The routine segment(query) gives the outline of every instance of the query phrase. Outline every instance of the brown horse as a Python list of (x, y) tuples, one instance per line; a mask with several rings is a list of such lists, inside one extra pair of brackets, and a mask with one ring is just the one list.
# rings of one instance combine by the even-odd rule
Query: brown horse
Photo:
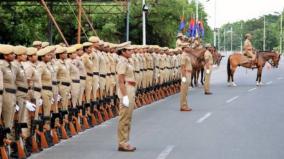
[(261, 82), (262, 72), (264, 66), (266, 62), (270, 63), (272, 66), (277, 68), (279, 63), (280, 58), (280, 54), (276, 53), (278, 52), (268, 51), (261, 51), (256, 53), (256, 59), (255, 63), (256, 67), (253, 67), (253, 65), (251, 62), (243, 63), (242, 64), (243, 55), (239, 53), (235, 53), (229, 56), (227, 65), (228, 85), (229, 86), (236, 86), (236, 84), (234, 82), (234, 74), (238, 66), (241, 66), (247, 68), (256, 68), (258, 69), (257, 73), (256, 84), (258, 86), (262, 84)]
[[(204, 82), (204, 65), (205, 63), (204, 54), (206, 50), (205, 48), (200, 48), (196, 49), (190, 48), (185, 48), (185, 51), (190, 54), (189, 55), (191, 59), (193, 71), (192, 70), (192, 75), (191, 86), (198, 86), (199, 73), (200, 75), (201, 73), (201, 77), (200, 81), (203, 86)], [(223, 57), (225, 57), (218, 53), (216, 48), (211, 46), (210, 51), (212, 53), (213, 59), (213, 63), (218, 65), (219, 66)]]

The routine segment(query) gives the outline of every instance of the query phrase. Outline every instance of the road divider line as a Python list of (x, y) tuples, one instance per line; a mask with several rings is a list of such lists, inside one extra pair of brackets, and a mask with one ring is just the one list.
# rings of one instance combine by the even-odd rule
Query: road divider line
[(239, 96), (234, 96), (236, 97), (231, 98), (226, 101), (226, 103), (230, 103), (239, 98)]
[(253, 88), (248, 90), (248, 92), (251, 92), (257, 89), (256, 87)]
[(176, 146), (172, 145), (168, 145), (159, 155), (156, 159), (166, 159), (171, 152), (174, 148)]
[(199, 119), (198, 119), (197, 123), (201, 123), (212, 115), (211, 111), (210, 113), (209, 111), (208, 113), (204, 115), (204, 116)]
[(272, 81), (268, 81), (270, 82), (266, 82), (266, 85), (268, 85), (272, 84)]

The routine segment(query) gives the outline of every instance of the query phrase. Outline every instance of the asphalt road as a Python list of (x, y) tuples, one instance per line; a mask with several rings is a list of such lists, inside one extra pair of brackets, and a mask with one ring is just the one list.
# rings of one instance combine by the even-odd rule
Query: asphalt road
[(264, 70), (263, 77), (264, 86), (258, 87), (255, 86), (256, 71), (239, 68), (234, 77), (238, 87), (228, 87), (226, 81), (226, 59), (222, 61), (221, 66), (214, 70), (212, 77), (212, 96), (204, 96), (202, 88), (195, 88), (190, 90), (189, 100), (193, 110), (192, 112), (179, 112), (179, 94), (174, 95), (165, 99), (143, 107), (135, 111), (132, 125), (131, 138), (131, 144), (137, 147), (137, 151), (133, 153), (117, 152), (117, 139), (116, 135), (118, 122), (117, 118), (108, 121), (101, 125), (84, 132), (51, 148), (47, 149), (40, 153), (32, 155), (30, 159), (210, 159), (280, 159), (284, 158), (284, 119), (284, 61), (282, 57), (279, 69)]

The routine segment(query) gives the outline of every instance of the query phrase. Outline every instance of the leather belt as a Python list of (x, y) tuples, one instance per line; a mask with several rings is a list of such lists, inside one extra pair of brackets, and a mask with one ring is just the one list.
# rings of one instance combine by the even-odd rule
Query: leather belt
[(140, 73), (140, 71), (133, 71), (136, 73)]
[(52, 85), (58, 85), (60, 83), (57, 81), (52, 81)]
[(28, 88), (20, 87), (19, 87), (16, 89), (22, 92), (27, 93), (28, 92)]
[(91, 73), (87, 73), (88, 76), (93, 76), (93, 74)]
[(33, 90), (39, 92), (41, 92), (41, 88), (35, 87), (33, 87)]
[(114, 76), (116, 74), (114, 72), (110, 74)]
[(0, 95), (3, 95), (3, 90), (0, 90)]
[(98, 76), (105, 78), (107, 76), (105, 74), (101, 74)]
[(107, 76), (111, 76), (111, 73), (107, 73)]
[(80, 83), (80, 80), (72, 80), (73, 83)]
[(42, 86), (42, 89), (52, 91), (52, 86)]
[(62, 85), (66, 86), (70, 86), (70, 83), (68, 82), (61, 82)]
[(8, 93), (16, 94), (16, 89), (6, 88), (5, 87), (5, 91)]
[(136, 82), (134, 81), (126, 81), (128, 84), (134, 87), (136, 86)]
[(99, 73), (97, 72), (93, 72), (93, 75), (95, 75), (99, 76)]
[(86, 80), (86, 77), (84, 76), (80, 76), (80, 80)]

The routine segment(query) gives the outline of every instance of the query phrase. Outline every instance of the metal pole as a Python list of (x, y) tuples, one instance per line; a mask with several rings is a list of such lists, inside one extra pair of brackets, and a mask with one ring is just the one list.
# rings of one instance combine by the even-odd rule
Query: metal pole
[(232, 54), (232, 49), (233, 45), (232, 44), (233, 38), (232, 33), (233, 35), (233, 30), (231, 26), (231, 52)]
[[(95, 34), (97, 36), (98, 36), (94, 28), (92, 23), (89, 18), (86, 14), (84, 8), (81, 9), (83, 10), (81, 10), (83, 14), (86, 19), (92, 30)], [(77, 0), (77, 4), (78, 2), (78, 0)]]
[(265, 19), (265, 14), (264, 16), (264, 23), (263, 36), (263, 51), (265, 51), (266, 46), (265, 42), (266, 43), (265, 39), (266, 41), (266, 32)]
[(242, 35), (243, 28), (243, 24), (241, 22), (241, 36), (240, 40), (241, 42), (240, 49), (241, 53), (243, 49), (242, 38), (243, 40), (243, 33)]
[(142, 15), (143, 25), (143, 45), (146, 45), (146, 14), (144, 10), (143, 9), (145, 8), (143, 8), (145, 4), (145, 0), (142, 0), (142, 13), (143, 17)]
[(280, 53), (282, 53), (282, 46), (283, 32), (283, 12), (281, 12), (281, 16), (280, 25)]
[(55, 19), (48, 8), (45, 1), (43, 0), (41, 0), (41, 3), (47, 12), (49, 17), (50, 17), (58, 31), (62, 38), (64, 42), (68, 47), (69, 45), (62, 32), (57, 23)]
[(223, 40), (224, 44), (224, 54), (226, 51), (226, 30), (224, 28), (224, 42)]
[(78, 1), (78, 23), (77, 38), (77, 43), (80, 44), (81, 38), (81, 19), (82, 15), (81, 17), (82, 13), (82, 0), (78, 0), (77, 3)]
[[(196, 6), (196, 20), (197, 24), (199, 19), (197, 18), (199, 18), (198, 15), (198, 4), (199, 6), (198, 2), (199, 4), (198, 0), (195, 0)], [(199, 37), (197, 28), (196, 27), (196, 33), (198, 34), (195, 34)]]
[(127, 4), (127, 18), (126, 31), (126, 41), (129, 41), (129, 26), (130, 12), (130, 0), (129, 0)]
[(216, 36), (216, 31), (217, 33), (216, 26), (216, 17), (217, 19), (216, 14), (216, 5), (217, 1), (216, 3), (217, 0), (213, 1), (215, 2), (214, 5), (214, 33), (213, 31), (214, 35), (213, 34), (214, 38), (214, 46), (216, 46), (216, 39), (217, 41)]
[[(49, 17), (48, 20), (48, 40), (51, 45), (53, 43), (52, 38), (52, 21)], [(51, 1), (48, 6), (51, 12), (52, 12), (53, 6), (53, 2)]]

